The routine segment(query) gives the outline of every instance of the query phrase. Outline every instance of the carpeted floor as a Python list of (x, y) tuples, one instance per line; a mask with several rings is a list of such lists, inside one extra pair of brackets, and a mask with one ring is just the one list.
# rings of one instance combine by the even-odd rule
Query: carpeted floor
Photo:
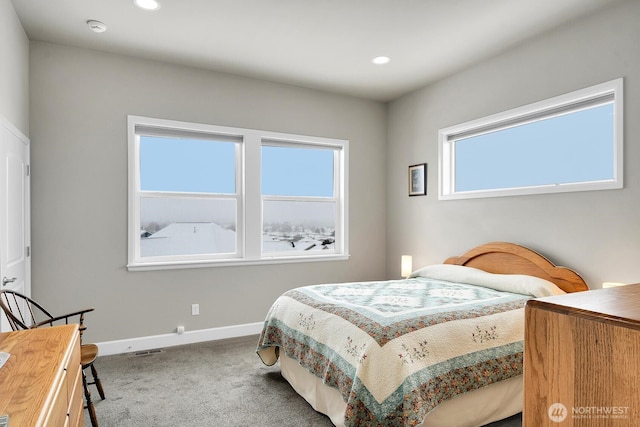
[[(237, 426), (284, 427), (332, 427), (329, 418), (314, 411), (307, 402), (296, 394), (280, 374), (278, 366), (265, 367), (254, 352), (258, 336), (240, 338), (173, 347), (140, 355), (129, 354), (99, 357), (96, 364), (107, 398), (101, 401), (96, 391), (92, 392), (100, 427), (177, 426), (209, 427), (214, 426), (233, 427)], [(491, 424), (490, 427), (520, 427), (522, 418), (518, 415), (509, 419)], [(85, 426), (90, 426), (88, 414), (85, 410)]]

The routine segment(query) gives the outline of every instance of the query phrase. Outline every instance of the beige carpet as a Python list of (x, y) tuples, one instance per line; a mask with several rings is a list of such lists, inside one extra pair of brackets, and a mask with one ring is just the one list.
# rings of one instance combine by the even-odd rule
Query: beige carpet
[[(277, 366), (265, 367), (255, 353), (258, 336), (240, 338), (173, 347), (142, 355), (129, 354), (99, 357), (96, 364), (107, 398), (101, 401), (97, 392), (92, 392), (100, 427), (176, 426), (273, 427), (332, 427), (328, 418), (314, 411), (305, 400), (298, 396), (281, 376)], [(521, 427), (521, 417), (517, 416), (504, 421), (491, 424), (491, 427)], [(85, 410), (85, 426), (90, 426), (88, 415)]]

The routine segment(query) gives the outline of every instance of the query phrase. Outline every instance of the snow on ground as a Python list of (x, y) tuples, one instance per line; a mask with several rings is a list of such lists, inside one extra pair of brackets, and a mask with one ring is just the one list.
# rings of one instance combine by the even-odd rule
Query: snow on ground
[[(212, 222), (178, 222), (172, 223), (153, 234), (145, 233), (141, 236), (141, 257), (222, 253), (235, 253), (236, 232)], [(308, 232), (304, 233), (296, 233), (295, 237), (279, 232), (269, 232), (263, 235), (263, 253), (273, 253), (333, 250), (335, 246), (333, 237), (322, 234)]]
[(228, 230), (213, 222), (178, 222), (171, 224), (148, 237), (141, 239), (141, 257), (199, 254), (216, 253), (231, 253), (235, 252), (236, 233), (232, 230)]

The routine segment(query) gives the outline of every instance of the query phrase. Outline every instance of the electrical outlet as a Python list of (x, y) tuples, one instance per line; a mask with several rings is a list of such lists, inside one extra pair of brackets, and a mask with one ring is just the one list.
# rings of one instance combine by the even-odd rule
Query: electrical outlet
[(191, 311), (193, 316), (199, 315), (199, 304), (192, 304)]

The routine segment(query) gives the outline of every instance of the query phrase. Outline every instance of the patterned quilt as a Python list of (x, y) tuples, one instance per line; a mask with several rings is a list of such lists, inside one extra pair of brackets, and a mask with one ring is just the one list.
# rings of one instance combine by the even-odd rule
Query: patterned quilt
[[(406, 280), (318, 285), (290, 290), (277, 299), (268, 313), (256, 351), (267, 366), (275, 363), (281, 350), (327, 384), (337, 388), (347, 404), (344, 426), (417, 426), (442, 401), (475, 389), (522, 374), (523, 356), (524, 305), (533, 295), (503, 291), (504, 283), (494, 287), (485, 287), (491, 278), (480, 272), (484, 286), (442, 279), (452, 279), (451, 269), (446, 269), (446, 274), (428, 278), (421, 272)], [(468, 271), (463, 271), (463, 280), (470, 282)], [(555, 293), (555, 288), (551, 290), (538, 296)]]

